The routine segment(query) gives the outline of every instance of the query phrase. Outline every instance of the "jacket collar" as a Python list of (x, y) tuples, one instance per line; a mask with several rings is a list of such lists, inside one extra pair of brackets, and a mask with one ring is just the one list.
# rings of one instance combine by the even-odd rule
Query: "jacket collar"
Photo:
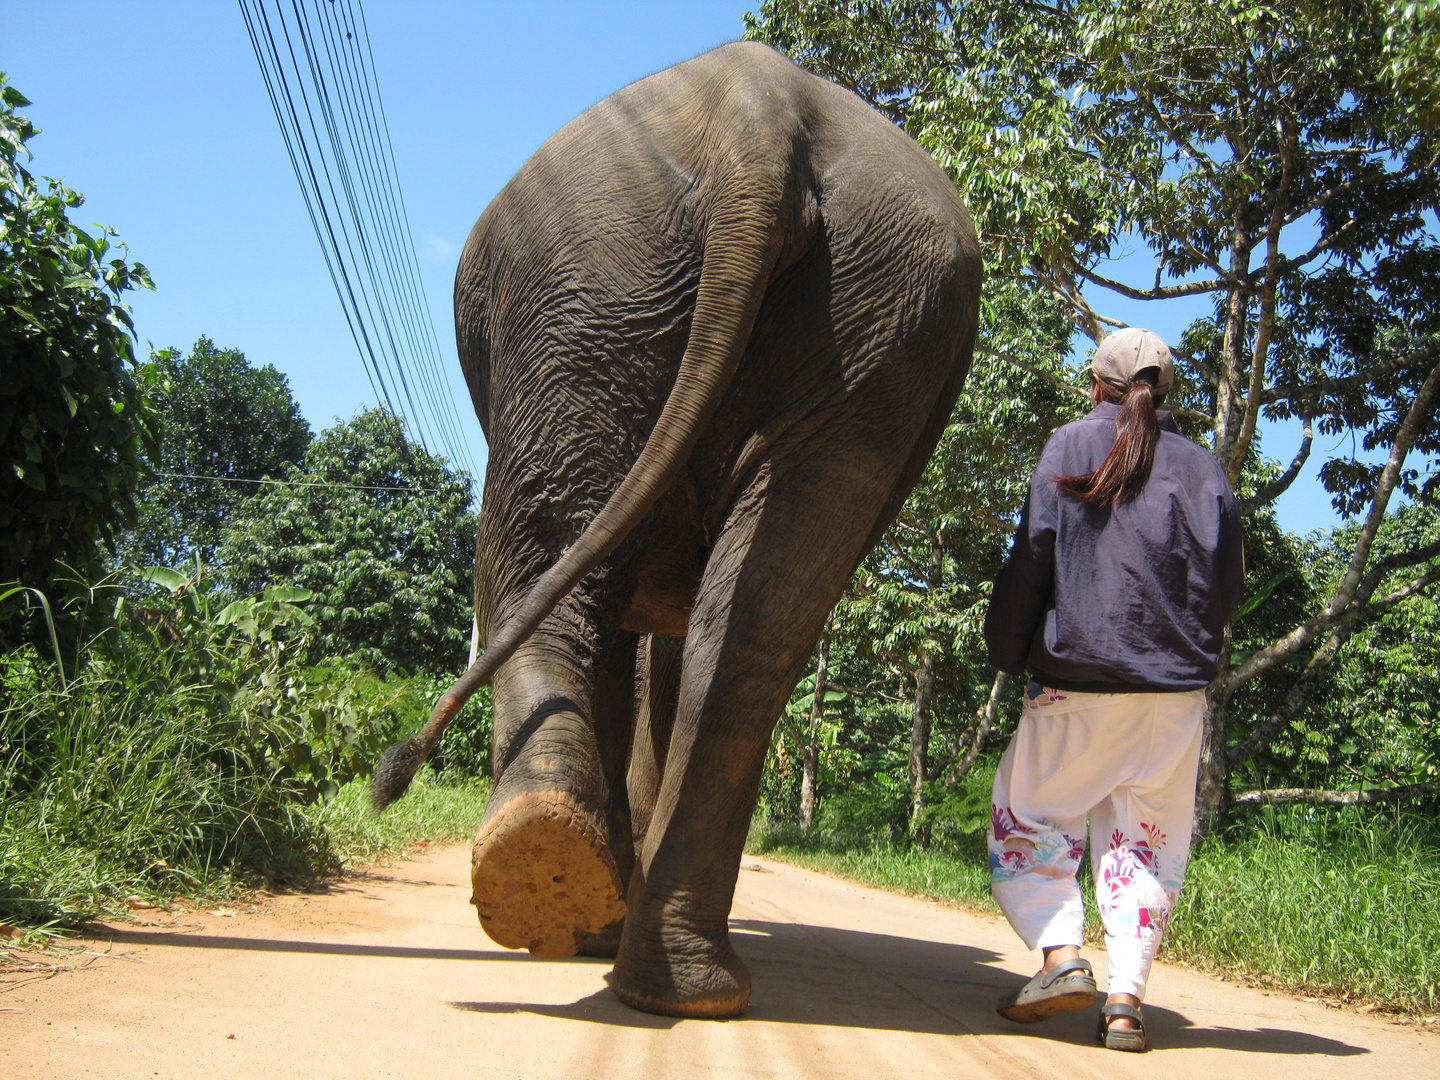
[[(1109, 420), (1113, 422), (1120, 413), (1120, 406), (1112, 402), (1102, 402), (1085, 415), (1084, 420)], [(1179, 433), (1178, 427), (1174, 421), (1171, 410), (1160, 409), (1156, 413), (1158, 425), (1163, 429)]]

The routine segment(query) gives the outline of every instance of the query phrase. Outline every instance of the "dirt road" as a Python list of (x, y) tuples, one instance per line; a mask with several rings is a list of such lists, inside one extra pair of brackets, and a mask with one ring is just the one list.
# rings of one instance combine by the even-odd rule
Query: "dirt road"
[(182, 914), (169, 925), (122, 927), (96, 937), (90, 949), (109, 955), (76, 972), (0, 990), (0, 1076), (7, 1080), (253, 1078), (575, 1078), (906, 1077), (1018, 1078), (1212, 1080), (1276, 1076), (1433, 1080), (1440, 1075), (1440, 1036), (1225, 983), (1177, 968), (1157, 967), (1146, 1012), (1156, 1050), (1145, 1056), (1104, 1051), (1093, 1043), (1094, 1012), (1070, 1014), (1030, 1029), (1008, 1024), (991, 1011), (996, 994), (1026, 977), (1037, 963), (1003, 924), (751, 857), (745, 859), (731, 925), (756, 982), (750, 1011), (735, 1022), (678, 1021), (632, 1012), (608, 993), (603, 960), (542, 961), (493, 946), (480, 930), (468, 900), (468, 850), (456, 846), (333, 887), (328, 893), (278, 898), (254, 912)]

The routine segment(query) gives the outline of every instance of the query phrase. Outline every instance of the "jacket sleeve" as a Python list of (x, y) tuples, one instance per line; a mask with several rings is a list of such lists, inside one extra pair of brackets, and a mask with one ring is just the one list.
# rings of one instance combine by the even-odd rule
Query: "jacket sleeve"
[(1052, 436), (1030, 481), (1028, 496), (1009, 556), (994, 584), (985, 622), (985, 635), (990, 661), (998, 669), (1012, 675), (1024, 676), (1032, 641), (1050, 603), (1053, 590), (1054, 554), (1059, 494), (1053, 479), (1057, 457)]

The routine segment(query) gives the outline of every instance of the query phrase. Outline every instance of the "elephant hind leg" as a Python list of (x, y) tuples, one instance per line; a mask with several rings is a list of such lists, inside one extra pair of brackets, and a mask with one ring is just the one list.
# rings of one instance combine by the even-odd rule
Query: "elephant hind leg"
[(829, 443), (778, 444), (734, 502), (713, 548), (686, 636), (678, 701), (660, 788), (629, 888), (626, 922), (610, 990), (624, 1003), (645, 1012), (696, 1018), (723, 1018), (740, 1014), (749, 999), (750, 975), (730, 944), (727, 921), (770, 733), (799, 677), (829, 613), (889, 501), (908, 453), (886, 455), (867, 443), (859, 423), (827, 424)]
[(497, 783), (472, 850), (472, 899), (486, 933), (499, 944), (547, 958), (563, 958), (587, 949), (592, 939), (618, 924), (625, 914), (624, 890), (634, 858), (624, 786), (624, 766), (633, 711), (634, 634), (615, 634), (590, 662), (578, 662), (562, 637), (546, 635), (522, 648), (496, 681)]

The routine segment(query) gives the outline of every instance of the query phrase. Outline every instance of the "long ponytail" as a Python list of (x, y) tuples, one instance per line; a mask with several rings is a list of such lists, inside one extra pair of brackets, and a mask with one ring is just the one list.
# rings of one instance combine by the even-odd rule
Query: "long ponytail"
[(1149, 477), (1159, 436), (1153, 368), (1137, 373), (1122, 398), (1097, 378), (1095, 385), (1106, 400), (1118, 400), (1120, 412), (1116, 419), (1116, 438), (1113, 446), (1099, 467), (1087, 474), (1059, 476), (1054, 478), (1061, 492), (1089, 505), (1106, 507), (1131, 501), (1142, 491)]

